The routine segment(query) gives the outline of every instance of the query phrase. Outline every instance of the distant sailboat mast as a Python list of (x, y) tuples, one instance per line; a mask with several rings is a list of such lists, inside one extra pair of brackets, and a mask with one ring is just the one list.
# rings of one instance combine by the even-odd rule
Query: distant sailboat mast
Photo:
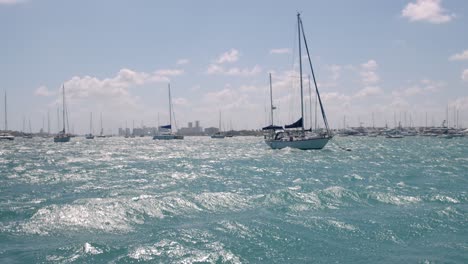
[(62, 87), (63, 93), (62, 91), (63, 95), (63, 110), (62, 108), (63, 112), (62, 110), (63, 116), (62, 115), (63, 120), (62, 118), (63, 122), (63, 131), (65, 134), (65, 99), (64, 84)]
[(47, 122), (48, 125), (47, 134), (50, 135), (50, 113), (48, 109), (47, 115), (48, 123)]
[(270, 72), (269, 74), (269, 78), (270, 94), (270, 104), (271, 108), (270, 106), (271, 114), (271, 120), (270, 125), (273, 126), (274, 124), (274, 117), (273, 112), (275, 108), (273, 105), (273, 101), (272, 97), (273, 99), (272, 92), (272, 77)]
[(59, 107), (57, 107), (57, 131), (60, 132), (60, 118), (59, 111)]
[(7, 116), (7, 95), (6, 90), (4, 95), (5, 115), (5, 123), (4, 121), (5, 131), (9, 130), (8, 129)]
[(170, 126), (170, 130), (172, 133), (172, 109), (171, 96), (170, 83), (168, 84), (168, 88), (169, 104), (169, 110)]
[(93, 133), (93, 131), (92, 122), (93, 124), (92, 119), (92, 112), (90, 112), (90, 135), (94, 134)]

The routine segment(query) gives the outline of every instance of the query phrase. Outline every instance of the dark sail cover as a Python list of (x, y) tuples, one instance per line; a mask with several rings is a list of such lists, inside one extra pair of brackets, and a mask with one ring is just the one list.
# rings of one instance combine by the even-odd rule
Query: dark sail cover
[(289, 125), (285, 125), (285, 128), (298, 128), (302, 127), (303, 123), (303, 119), (301, 117), (299, 120), (294, 123)]
[(161, 129), (171, 129), (171, 125), (166, 125), (164, 126), (160, 126)]
[(266, 127), (261, 128), (263, 129), (261, 130), (279, 130), (284, 128), (282, 126), (270, 125)]

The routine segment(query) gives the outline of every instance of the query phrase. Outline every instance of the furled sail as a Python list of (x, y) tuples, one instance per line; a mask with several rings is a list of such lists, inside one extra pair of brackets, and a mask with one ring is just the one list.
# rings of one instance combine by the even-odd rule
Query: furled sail
[(282, 126), (270, 125), (266, 127), (261, 128), (263, 129), (261, 130), (279, 130), (284, 128)]
[(292, 124), (288, 125), (285, 125), (285, 128), (298, 128), (302, 127), (303, 122), (303, 118), (301, 117), (300, 119)]

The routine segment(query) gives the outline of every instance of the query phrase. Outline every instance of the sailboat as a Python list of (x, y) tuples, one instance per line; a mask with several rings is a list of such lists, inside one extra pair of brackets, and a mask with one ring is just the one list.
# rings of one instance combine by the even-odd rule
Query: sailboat
[(176, 134), (172, 132), (172, 108), (171, 95), (170, 84), (168, 84), (169, 105), (169, 117), (170, 121), (169, 125), (161, 126), (159, 127), (158, 132), (153, 138), (155, 140), (167, 140), (177, 139), (181, 139), (185, 138), (181, 135), (176, 135)]
[[(273, 104), (271, 107), (271, 111), (272, 117), (270, 126), (262, 128), (265, 130), (273, 131), (265, 136), (265, 143), (273, 149), (280, 149), (288, 147), (305, 150), (312, 149), (322, 149), (333, 136), (329, 128), (328, 123), (321, 98), (319, 93), (315, 76), (313, 69), (305, 34), (303, 24), (299, 12), (297, 15), (298, 33), (300, 81), (301, 103), (301, 118), (292, 124), (284, 126), (284, 128), (273, 125)], [(317, 96), (326, 130), (324, 133), (313, 132), (312, 129), (306, 130), (304, 126), (304, 110), (302, 62), (301, 45), (301, 40), (303, 40), (307, 52), (309, 64), (314, 83)], [(270, 85), (271, 83), (271, 76), (270, 78)]]
[(100, 119), (100, 127), (101, 125), (100, 134), (96, 136), (99, 138), (105, 138), (106, 136), (104, 134), (103, 125), (102, 114), (101, 112)]
[(64, 85), (62, 86), (63, 100), (63, 104), (62, 113), (63, 119), (62, 117), (63, 125), (63, 130), (58, 133), (54, 138), (54, 142), (60, 143), (63, 142), (69, 142), (71, 137), (70, 134), (67, 134), (65, 128), (65, 122), (66, 124), (65, 118), (66, 120), (65, 111), (66, 107), (65, 100), (65, 92)]
[(221, 110), (219, 113), (219, 131), (212, 135), (211, 138), (218, 139), (223, 139), (227, 136), (221, 131)]
[(92, 119), (92, 113), (90, 113), (90, 133), (85, 135), (85, 138), (88, 139), (94, 139), (94, 136), (92, 132), (93, 132)]
[(0, 140), (14, 140), (15, 137), (11, 134), (6, 131), (8, 131), (7, 114), (7, 99), (6, 90), (5, 92), (4, 100), (5, 108), (5, 116), (4, 120), (5, 124), (5, 129), (3, 133), (0, 133)]

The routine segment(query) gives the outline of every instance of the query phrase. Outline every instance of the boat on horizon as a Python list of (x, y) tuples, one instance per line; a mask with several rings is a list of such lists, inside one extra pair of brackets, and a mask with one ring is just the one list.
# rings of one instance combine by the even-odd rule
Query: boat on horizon
[[(318, 88), (314, 72), (304, 30), (303, 24), (299, 13), (297, 13), (299, 57), (299, 73), (301, 97), (301, 117), (295, 122), (284, 127), (274, 125), (273, 121), (273, 110), (275, 109), (272, 102), (272, 94), (271, 73), (270, 76), (270, 88), (271, 110), (271, 124), (268, 126), (261, 129), (265, 131), (271, 131), (265, 137), (265, 143), (273, 149), (280, 149), (288, 147), (304, 150), (315, 149), (322, 149), (333, 136), (330, 130)], [(313, 131), (312, 128), (306, 130), (304, 126), (304, 107), (303, 84), (302, 62), (301, 43), (303, 39), (306, 50), (309, 64), (315, 87), (316, 95), (319, 103), (322, 116), (326, 130), (325, 132), (318, 132), (318, 130)]]
[(216, 139), (224, 139), (226, 137), (225, 133), (222, 132), (221, 127), (221, 110), (219, 113), (219, 123), (218, 132), (214, 133), (216, 134), (211, 135), (211, 138)]
[(100, 138), (104, 138), (107, 136), (105, 135), (104, 134), (103, 123), (102, 114), (101, 112), (100, 117), (100, 134), (95, 137)]
[(5, 112), (4, 121), (4, 130), (1, 134), (0, 132), (0, 140), (10, 140), (10, 141), (15, 139), (15, 137), (11, 134), (8, 131), (7, 114), (7, 99), (6, 90), (5, 92), (4, 99), (5, 109), (4, 114)]
[(158, 131), (156, 135), (153, 136), (153, 140), (167, 140), (180, 139), (184, 139), (184, 136), (180, 135), (176, 135), (176, 134), (172, 132), (172, 106), (171, 95), (170, 84), (168, 84), (168, 89), (169, 109), (169, 125), (162, 126), (158, 127)]
[(93, 132), (92, 119), (92, 111), (90, 114), (90, 133), (85, 135), (85, 138), (88, 139), (94, 139), (94, 136), (92, 132)]
[(54, 137), (54, 142), (58, 143), (62, 143), (69, 142), (71, 137), (71, 135), (67, 133), (66, 132), (65, 127), (66, 121), (66, 116), (65, 111), (66, 107), (65, 100), (65, 92), (64, 85), (62, 85), (63, 103), (62, 112), (63, 117), (62, 119), (63, 123), (63, 127), (62, 131), (58, 131), (60, 132), (55, 136)]

